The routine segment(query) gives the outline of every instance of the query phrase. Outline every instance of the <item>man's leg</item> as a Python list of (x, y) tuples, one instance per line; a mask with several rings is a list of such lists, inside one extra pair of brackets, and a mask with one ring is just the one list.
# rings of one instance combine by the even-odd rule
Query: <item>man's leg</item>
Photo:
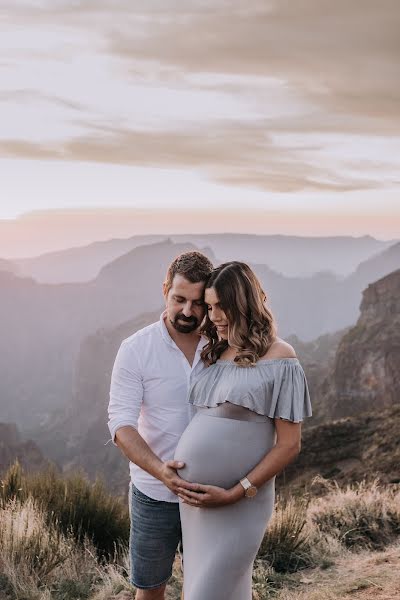
[(178, 503), (162, 502), (150, 498), (131, 485), (131, 501), (130, 505), (131, 523), (130, 548), (131, 572), (131, 582), (137, 589), (136, 600), (164, 600), (166, 585), (172, 573), (172, 568), (177, 547), (181, 538), (181, 530)]
[(135, 600), (165, 600), (165, 594), (166, 584), (163, 584), (161, 587), (153, 589), (138, 589), (136, 593)]

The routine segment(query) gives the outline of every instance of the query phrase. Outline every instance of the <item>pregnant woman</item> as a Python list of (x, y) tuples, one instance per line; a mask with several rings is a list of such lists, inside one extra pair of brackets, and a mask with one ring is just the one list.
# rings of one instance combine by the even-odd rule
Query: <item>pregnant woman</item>
[(180, 489), (180, 503), (184, 556), (184, 600), (251, 600), (253, 563), (273, 510), (275, 494), (275, 476), (296, 457), (300, 449), (301, 422), (305, 416), (311, 416), (311, 406), (304, 372), (291, 346), (276, 336), (273, 318), (265, 303), (266, 297), (256, 276), (245, 263), (231, 261), (216, 268), (206, 286), (205, 297), (208, 310), (203, 332), (209, 340), (202, 353), (202, 358), (208, 366), (189, 390), (189, 401), (193, 407), (194, 416), (181, 438), (174, 457), (186, 464), (178, 473), (186, 480), (198, 484), (195, 491)]

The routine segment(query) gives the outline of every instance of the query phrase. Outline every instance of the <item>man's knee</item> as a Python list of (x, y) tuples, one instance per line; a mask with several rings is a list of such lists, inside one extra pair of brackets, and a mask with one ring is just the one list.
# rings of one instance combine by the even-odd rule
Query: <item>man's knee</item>
[(135, 600), (164, 600), (165, 596), (166, 583), (161, 586), (156, 588), (148, 589), (137, 589)]

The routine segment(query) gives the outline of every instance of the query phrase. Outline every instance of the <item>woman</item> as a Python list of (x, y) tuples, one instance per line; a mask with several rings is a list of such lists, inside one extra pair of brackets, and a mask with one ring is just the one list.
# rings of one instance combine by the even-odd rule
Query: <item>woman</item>
[(239, 262), (228, 262), (216, 268), (206, 286), (205, 299), (208, 311), (203, 331), (209, 340), (201, 355), (208, 366), (189, 390), (189, 400), (195, 411), (194, 417), (182, 436), (174, 457), (186, 465), (178, 474), (193, 484), (193, 491), (179, 490), (184, 552), (184, 600), (251, 600), (252, 570), (254, 561), (273, 510), (275, 476), (299, 453), (301, 436), (300, 423), (305, 416), (311, 416), (311, 406), (304, 373), (291, 346), (277, 337), (273, 317), (265, 305), (265, 295), (256, 276), (246, 264)]

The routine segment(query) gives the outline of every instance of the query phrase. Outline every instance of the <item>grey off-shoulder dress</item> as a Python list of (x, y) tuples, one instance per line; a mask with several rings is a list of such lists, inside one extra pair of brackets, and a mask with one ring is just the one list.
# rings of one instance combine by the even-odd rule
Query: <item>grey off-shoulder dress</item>
[[(185, 461), (185, 467), (178, 472), (187, 481), (231, 488), (252, 470), (276, 443), (274, 419), (281, 418), (297, 423), (312, 414), (307, 384), (302, 367), (296, 358), (259, 360), (254, 367), (241, 367), (230, 361), (220, 360), (203, 371), (189, 391), (189, 401), (193, 406), (194, 416), (181, 438), (175, 453), (175, 459)], [(261, 486), (255, 498), (244, 498), (232, 505), (214, 508), (199, 508), (180, 503), (183, 541), (184, 567), (184, 600), (251, 600), (253, 563), (272, 513), (275, 499), (275, 477)]]

